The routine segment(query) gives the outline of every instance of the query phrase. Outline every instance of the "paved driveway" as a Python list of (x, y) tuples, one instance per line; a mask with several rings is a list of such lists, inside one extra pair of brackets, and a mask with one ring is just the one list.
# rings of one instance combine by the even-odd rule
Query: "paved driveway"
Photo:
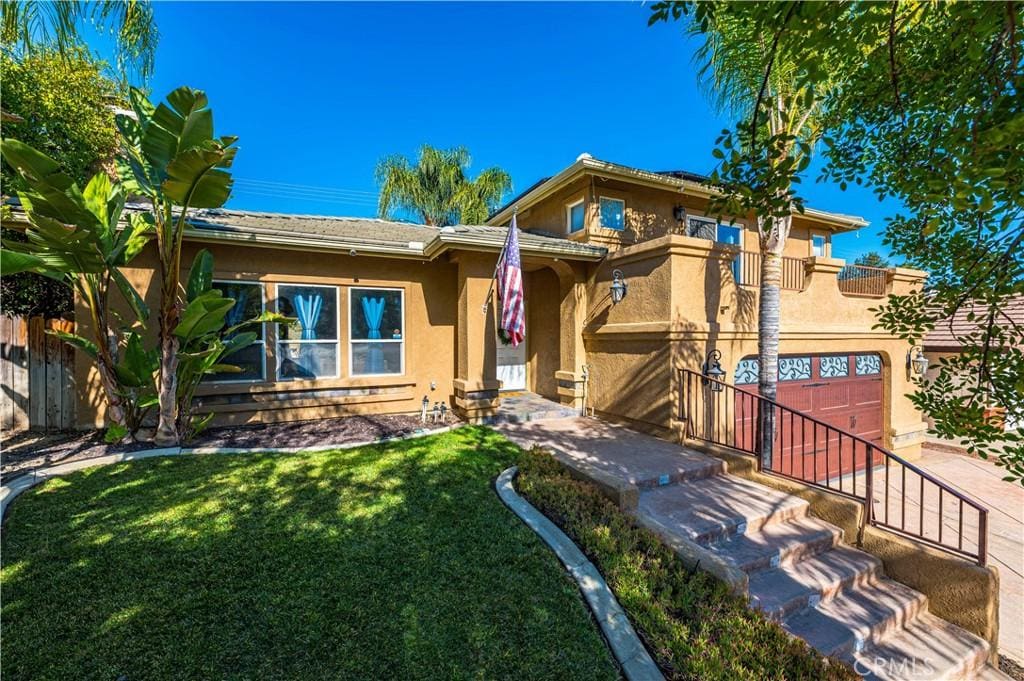
[(1000, 618), (999, 645), (1000, 653), (1011, 657), (1019, 663), (1024, 663), (1024, 488), (1019, 484), (1002, 481), (1003, 470), (989, 462), (947, 452), (926, 448), (922, 458), (913, 462), (938, 478), (973, 497), (989, 508), (989, 562), (998, 568), (1000, 577)]

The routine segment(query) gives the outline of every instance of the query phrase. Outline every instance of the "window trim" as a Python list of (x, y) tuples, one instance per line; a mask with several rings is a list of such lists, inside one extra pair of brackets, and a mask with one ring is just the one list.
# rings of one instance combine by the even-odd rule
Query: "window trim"
[[(609, 196), (599, 195), (598, 200), (598, 210), (599, 226), (602, 228), (621, 232), (626, 230), (626, 203), (625, 199)], [(601, 203), (605, 201), (617, 202), (622, 205), (622, 227), (614, 227), (606, 225), (603, 222), (602, 208)]]
[[(565, 207), (567, 233), (572, 234), (585, 231), (586, 227), (586, 221), (585, 198), (581, 198), (577, 200), (569, 203)], [(572, 209), (580, 205), (584, 205), (583, 214), (583, 221), (581, 225), (578, 229), (573, 229), (572, 224)]]
[[(348, 334), (347, 338), (348, 346), (348, 371), (351, 378), (402, 376), (406, 375), (406, 357), (405, 288), (390, 287), (353, 285), (348, 287), (348, 317), (347, 322)], [(354, 308), (353, 303), (353, 294), (354, 290), (382, 291), (399, 291), (401, 306), (401, 339), (357, 339), (353, 338), (351, 314)], [(400, 371), (396, 373), (355, 373), (353, 362), (353, 347), (354, 343), (400, 344)]]
[[(283, 339), (278, 334), (275, 338), (275, 379), (279, 382), (304, 381), (312, 381), (336, 379), (342, 377), (341, 356), (341, 320), (342, 312), (341, 307), (340, 286), (331, 284), (317, 284), (297, 282), (277, 282), (275, 286), (275, 307), (277, 312), (281, 314), (279, 301), (281, 297), (280, 288), (285, 287), (297, 287), (334, 289), (336, 302), (336, 336), (335, 340)], [(337, 351), (334, 375), (316, 376), (312, 378), (290, 377), (282, 377), (280, 373), (282, 357), (281, 346), (293, 344), (315, 344), (326, 345), (334, 342)]]
[[(252, 344), (262, 346), (260, 378), (217, 379), (211, 378), (202, 381), (209, 385), (240, 384), (253, 384), (267, 382), (267, 335), (266, 322), (261, 323), (262, 338)], [(261, 314), (266, 312), (267, 299), (266, 286), (265, 282), (259, 280), (239, 279), (223, 279), (215, 278), (211, 280), (211, 284), (239, 284), (256, 286), (260, 289)]]

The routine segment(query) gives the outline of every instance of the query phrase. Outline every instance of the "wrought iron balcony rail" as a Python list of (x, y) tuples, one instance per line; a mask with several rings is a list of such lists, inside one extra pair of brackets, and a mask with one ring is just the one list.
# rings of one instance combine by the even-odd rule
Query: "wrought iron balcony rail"
[[(787, 478), (858, 501), (864, 506), (863, 522), (985, 565), (987, 558), (988, 508), (877, 444), (754, 393), (686, 369), (678, 369), (680, 419), (685, 422), (687, 437), (726, 447), (755, 458), (760, 472)], [(771, 452), (762, 451), (762, 427), (774, 430)]]
[(843, 267), (838, 274), (838, 287), (842, 294), (863, 296), (880, 297), (886, 295), (888, 284), (888, 270), (881, 268), (850, 264)]

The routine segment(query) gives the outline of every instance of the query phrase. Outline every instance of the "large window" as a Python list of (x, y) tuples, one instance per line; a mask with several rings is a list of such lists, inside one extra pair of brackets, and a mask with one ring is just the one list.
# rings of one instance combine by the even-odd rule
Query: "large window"
[(278, 348), (277, 375), (280, 380), (296, 380), (337, 377), (339, 373), (339, 330), (338, 288), (333, 286), (301, 285), (281, 285), (277, 286), (278, 311), (283, 314), (297, 319), (296, 323), (281, 326)]
[(566, 207), (568, 229), (570, 233), (582, 230), (584, 228), (585, 206), (585, 202), (581, 199), (571, 204)]
[(717, 239), (717, 223), (714, 219), (696, 216), (687, 216), (687, 236), (695, 237), (713, 241)]
[(398, 375), (404, 373), (404, 298), (402, 290), (387, 289), (351, 288), (349, 301), (350, 333), (350, 370), (352, 376), (371, 375)]
[[(222, 372), (208, 375), (204, 380), (218, 382), (243, 381), (259, 381), (265, 379), (265, 340), (263, 323), (244, 327), (241, 331), (257, 333), (257, 341), (252, 344), (225, 358), (222, 363), (238, 367), (240, 372)], [(255, 282), (229, 281), (214, 281), (211, 288), (222, 291), (224, 297), (233, 299), (235, 303), (225, 316), (226, 326), (231, 327), (260, 315), (264, 310), (263, 285)]]
[(604, 197), (600, 197), (600, 221), (601, 227), (616, 230), (624, 230), (624, 225), (625, 203), (623, 200)]

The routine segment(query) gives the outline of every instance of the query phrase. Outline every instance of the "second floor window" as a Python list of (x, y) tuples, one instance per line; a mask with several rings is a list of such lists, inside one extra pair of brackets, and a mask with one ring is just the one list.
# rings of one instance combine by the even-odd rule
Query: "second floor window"
[(570, 233), (582, 230), (584, 226), (585, 205), (582, 199), (567, 206), (567, 216), (568, 230)]
[(812, 235), (812, 255), (818, 257), (826, 257), (826, 248), (827, 240), (824, 235)]
[(687, 236), (696, 237), (713, 241), (717, 240), (717, 223), (714, 219), (695, 216), (688, 216), (687, 221)]
[(625, 201), (618, 199), (600, 197), (600, 223), (601, 227), (611, 229), (620, 230), (624, 230), (624, 223)]

